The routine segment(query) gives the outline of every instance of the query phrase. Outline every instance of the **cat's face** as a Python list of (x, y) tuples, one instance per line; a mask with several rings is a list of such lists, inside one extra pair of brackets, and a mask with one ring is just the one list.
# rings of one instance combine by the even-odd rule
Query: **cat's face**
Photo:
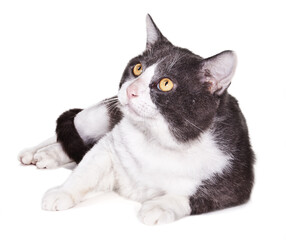
[(151, 121), (155, 119), (164, 118), (168, 124), (169, 129), (177, 140), (184, 142), (196, 138), (199, 134), (210, 126), (216, 113), (219, 102), (230, 83), (231, 78), (233, 75), (236, 63), (236, 58), (233, 52), (227, 51), (210, 58), (204, 59), (188, 50), (173, 46), (161, 33), (154, 23), (149, 14), (147, 17), (147, 48), (142, 54), (130, 60), (123, 74), (118, 95), (124, 115), (135, 121)]

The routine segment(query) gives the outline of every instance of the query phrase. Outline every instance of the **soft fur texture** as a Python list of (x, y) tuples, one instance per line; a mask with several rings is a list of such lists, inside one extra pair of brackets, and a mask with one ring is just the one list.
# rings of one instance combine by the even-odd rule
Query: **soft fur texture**
[[(130, 60), (123, 74), (119, 87), (118, 95), (85, 110), (77, 109), (67, 111), (58, 118), (56, 131), (58, 143), (53, 140), (22, 152), (18, 158), (25, 164), (37, 164), (36, 153), (46, 151), (42, 148), (48, 145), (48, 150), (53, 152), (46, 161), (54, 164), (46, 164), (46, 168), (62, 165), (74, 161), (79, 164), (64, 184), (47, 192), (43, 199), (42, 207), (46, 210), (62, 210), (72, 207), (81, 201), (86, 193), (92, 190), (101, 191), (115, 191), (124, 196), (142, 203), (142, 207), (138, 214), (139, 219), (146, 224), (167, 223), (191, 214), (198, 214), (241, 204), (249, 199), (254, 179), (253, 169), (254, 155), (250, 144), (246, 122), (235, 99), (227, 93), (236, 65), (236, 55), (231, 51), (225, 51), (215, 56), (205, 59), (185, 49), (173, 46), (161, 33), (149, 15), (147, 15), (147, 41), (146, 50), (140, 55)], [(175, 85), (169, 92), (163, 92), (157, 87), (162, 78), (170, 78)], [(143, 70), (141, 75), (135, 76), (132, 70), (137, 63), (142, 64)]]

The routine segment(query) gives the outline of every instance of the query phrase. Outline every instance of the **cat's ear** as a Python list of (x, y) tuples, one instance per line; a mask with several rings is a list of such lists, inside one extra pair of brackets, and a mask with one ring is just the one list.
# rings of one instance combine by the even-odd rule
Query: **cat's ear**
[(214, 94), (220, 95), (224, 93), (224, 91), (228, 88), (230, 84), (236, 68), (237, 63), (237, 59), (236, 54), (232, 51), (225, 51), (204, 60), (203, 61), (202, 66), (203, 82), (207, 82), (209, 85), (209, 91)]
[(149, 14), (147, 14), (146, 19), (147, 38), (146, 48), (149, 49), (151, 49), (154, 44), (158, 41), (165, 39), (164, 37), (158, 28)]

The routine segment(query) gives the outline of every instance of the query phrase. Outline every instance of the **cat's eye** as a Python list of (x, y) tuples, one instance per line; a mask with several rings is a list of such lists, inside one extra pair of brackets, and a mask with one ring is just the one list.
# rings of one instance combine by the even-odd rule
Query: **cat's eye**
[(143, 70), (142, 64), (140, 63), (139, 63), (135, 65), (133, 69), (133, 74), (136, 76), (142, 75), (141, 74)]
[(166, 92), (172, 90), (174, 86), (173, 82), (168, 78), (164, 78), (161, 80), (160, 81), (157, 86), (159, 90)]

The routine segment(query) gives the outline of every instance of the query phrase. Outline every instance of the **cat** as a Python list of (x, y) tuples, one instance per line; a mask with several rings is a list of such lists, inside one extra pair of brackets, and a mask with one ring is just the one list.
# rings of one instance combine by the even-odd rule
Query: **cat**
[(73, 109), (63, 113), (57, 120), (56, 135), (37, 146), (23, 151), (19, 155), (19, 159), (24, 165), (34, 164), (39, 168), (53, 168), (69, 164), (77, 165), (69, 178), (60, 186), (47, 191), (42, 200), (42, 209), (56, 211), (68, 209), (79, 203), (89, 191), (114, 191), (125, 197), (143, 203), (137, 217), (144, 223), (150, 225), (168, 223), (189, 215), (200, 214), (242, 204), (249, 200), (254, 181), (253, 167), (255, 156), (250, 143), (247, 125), (236, 99), (227, 92), (235, 71), (237, 59), (234, 51), (224, 51), (214, 56), (205, 59), (186, 49), (174, 46), (159, 30), (150, 15), (146, 16), (147, 31), (147, 42), (145, 52), (129, 61), (123, 73), (117, 96), (105, 100), (87, 109)]

